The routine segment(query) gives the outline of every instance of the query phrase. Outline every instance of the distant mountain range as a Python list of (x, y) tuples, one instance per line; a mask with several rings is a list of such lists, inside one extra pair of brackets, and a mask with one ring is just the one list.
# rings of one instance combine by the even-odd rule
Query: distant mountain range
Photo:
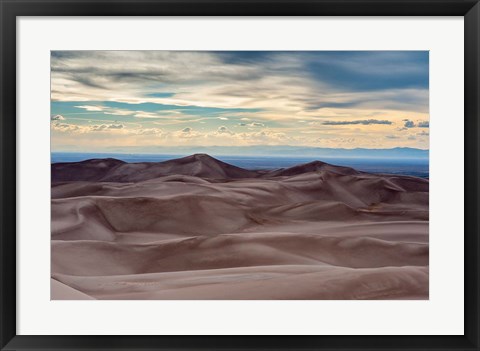
[(188, 155), (198, 153), (204, 153), (216, 156), (280, 156), (296, 156), (322, 158), (384, 158), (388, 159), (392, 158), (415, 159), (421, 158), (428, 159), (429, 155), (429, 150), (405, 147), (399, 147), (387, 149), (378, 149), (356, 148), (352, 149), (336, 148), (330, 148), (291, 146), (272, 146), (258, 145), (256, 146), (200, 146), (150, 147), (110, 148), (105, 152), (116, 153), (150, 153), (180, 155)]

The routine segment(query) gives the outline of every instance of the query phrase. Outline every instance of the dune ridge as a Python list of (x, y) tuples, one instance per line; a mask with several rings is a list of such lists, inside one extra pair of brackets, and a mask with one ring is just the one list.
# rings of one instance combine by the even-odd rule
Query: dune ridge
[(318, 161), (272, 171), (252, 171), (233, 166), (204, 154), (190, 156), (158, 163), (127, 163), (113, 159), (97, 159), (74, 163), (52, 164), (52, 298), (133, 299), (428, 299), (428, 229), (429, 181), (421, 178), (383, 174), (371, 174)]

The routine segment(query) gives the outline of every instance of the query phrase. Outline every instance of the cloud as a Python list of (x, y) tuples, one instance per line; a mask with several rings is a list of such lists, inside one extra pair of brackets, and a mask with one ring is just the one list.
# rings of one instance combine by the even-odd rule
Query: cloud
[(109, 127), (107, 128), (112, 129), (123, 129), (125, 126), (122, 124), (111, 124), (107, 126)]
[(102, 111), (104, 112), (103, 113), (108, 115), (127, 116), (129, 116), (135, 114), (146, 113), (142, 111), (136, 111), (120, 109), (106, 109)]
[(220, 126), (219, 128), (218, 126), (217, 133), (220, 134), (235, 134), (229, 130), (226, 126)]
[(228, 120), (228, 118), (226, 117), (217, 117), (218, 119), (223, 120)]
[(100, 125), (97, 125), (89, 126), (90, 131), (96, 132), (100, 131), (111, 130), (123, 129), (125, 126), (122, 124), (104, 124)]
[(409, 128), (415, 128), (413, 127), (424, 128), (429, 128), (429, 121), (419, 121), (416, 125), (413, 120), (405, 119), (401, 120), (404, 122), (404, 127), (402, 130)]
[(391, 125), (392, 123), (391, 121), (385, 120), (367, 119), (369, 120), (364, 120), (344, 121), (325, 121), (321, 124), (326, 125)]
[(52, 89), (52, 99), (67, 101), (128, 101), (135, 103), (142, 101), (156, 101), (174, 99), (180, 91), (158, 92), (158, 85), (166, 86), (173, 84), (181, 86), (192, 84), (198, 85), (206, 81), (213, 83), (220, 83), (233, 80), (239, 81), (258, 78), (259, 67), (254, 67), (250, 65), (225, 63), (217, 53), (204, 51), (158, 51), (54, 51), (51, 55)]
[(257, 122), (247, 123), (243, 123), (243, 122), (238, 124), (239, 126), (256, 127), (265, 127), (265, 124), (263, 123)]
[(156, 93), (150, 93), (145, 95), (148, 97), (165, 98), (171, 97), (175, 95), (174, 93), (164, 92), (158, 92)]
[(176, 140), (179, 138), (183, 140), (194, 140), (205, 137), (205, 134), (204, 134), (199, 131), (195, 130), (191, 127), (185, 127), (184, 129), (178, 130), (174, 132), (165, 132), (165, 136), (167, 139), (172, 137)]
[(312, 73), (324, 81), (343, 89), (368, 91), (398, 88), (417, 88), (428, 89), (428, 74), (429, 56), (428, 51), (413, 51), (407, 52), (395, 51), (326, 51), (319, 55), (311, 54), (311, 58), (306, 60), (306, 64)]
[(159, 135), (163, 133), (162, 129), (158, 128), (144, 128), (140, 129), (133, 129), (131, 133), (139, 135)]
[(141, 111), (135, 111), (133, 115), (138, 118), (159, 118), (160, 116), (156, 113)]
[[(180, 107), (174, 106), (168, 106), (169, 108), (165, 109), (167, 105), (153, 103), (143, 103), (133, 104), (111, 101), (105, 101), (103, 106), (91, 105), (79, 105), (73, 107), (84, 109), (90, 112), (98, 112), (106, 115), (125, 116), (132, 116), (138, 118), (166, 119), (181, 118), (185, 119), (188, 118), (198, 118), (202, 114), (195, 114), (196, 110), (201, 110), (202, 108), (191, 106), (184, 106)], [(56, 104), (62, 104), (65, 102), (56, 102)], [(193, 111), (193, 113), (184, 113), (187, 111)], [(214, 112), (210, 111), (216, 109), (209, 109), (209, 112)], [(220, 118), (224, 120), (228, 118)], [(216, 113), (220, 113), (218, 110)]]
[(75, 106), (76, 108), (85, 109), (86, 111), (93, 112), (97, 112), (104, 111), (105, 108), (103, 106), (99, 106), (83, 105), (78, 105), (80, 106)]
[(136, 117), (147, 118), (156, 118), (160, 117), (157, 114), (143, 111), (138, 111), (129, 109), (115, 108), (107, 106), (89, 105), (81, 105), (73, 107), (84, 109), (89, 112), (100, 112), (107, 115), (130, 116), (132, 115)]
[(80, 126), (71, 124), (57, 122), (52, 124), (51, 129), (53, 130), (63, 132), (78, 132), (82, 130), (82, 129)]
[[(338, 52), (331, 51), (307, 52), (238, 52), (124, 51), (53, 51), (52, 56), (52, 101), (121, 101), (130, 103), (153, 102), (181, 106), (192, 105), (229, 108), (234, 107), (253, 107), (297, 111), (309, 111), (324, 107), (336, 109), (348, 108), (409, 109), (426, 110), (428, 106), (428, 52)], [(162, 90), (169, 92), (158, 92), (160, 85)]]
[(429, 132), (422, 131), (422, 132), (415, 134), (418, 136), (429, 136)]
[(86, 138), (90, 138), (93, 136), (88, 136), (89, 133), (98, 133), (114, 135), (118, 136), (121, 135), (127, 136), (132, 135), (158, 135), (163, 134), (163, 130), (159, 128), (142, 128), (128, 129), (124, 124), (114, 123), (110, 124), (88, 125), (81, 125), (62, 123), (57, 122), (52, 124), (52, 130), (59, 132), (68, 133), (73, 133), (78, 134), (79, 139), (81, 135), (85, 135)]
[(415, 123), (413, 121), (406, 119), (402, 120), (405, 122), (404, 125), (405, 128), (411, 128), (415, 127)]
[(61, 115), (53, 115), (55, 116), (51, 116), (51, 121), (55, 121), (64, 120), (66, 119)]

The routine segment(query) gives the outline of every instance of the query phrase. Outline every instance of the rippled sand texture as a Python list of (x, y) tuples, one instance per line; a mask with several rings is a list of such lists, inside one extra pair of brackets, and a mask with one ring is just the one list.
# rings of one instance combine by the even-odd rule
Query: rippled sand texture
[(207, 155), (200, 154), (160, 163), (130, 163), (109, 159), (52, 165), (52, 299), (364, 299), (428, 299), (428, 188), (428, 180), (414, 177), (370, 174), (321, 162), (315, 162), (275, 171), (249, 171), (226, 164)]

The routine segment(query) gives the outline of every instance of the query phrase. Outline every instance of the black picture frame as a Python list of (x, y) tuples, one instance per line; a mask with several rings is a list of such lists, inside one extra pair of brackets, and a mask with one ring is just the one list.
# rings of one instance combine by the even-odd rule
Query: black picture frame
[[(480, 5), (477, 0), (286, 0), (279, 1), (261, 0), (102, 0), (98, 1), (78, 0), (26, 0), (20, 1), (0, 0), (1, 24), (0, 140), (1, 178), (1, 224), (0, 247), (1, 251), (0, 288), (0, 350), (234, 350), (351, 350), (356, 349), (409, 350), (479, 350), (480, 341), (479, 326), (479, 236), (478, 218), (479, 149), (480, 73)], [(158, 16), (260, 16), (464, 16), (465, 83), (465, 135), (465, 230), (464, 234), (465, 246), (465, 331), (463, 336), (286, 336), (62, 336), (42, 336), (16, 335), (16, 166), (16, 20), (18, 16), (144, 16)]]

